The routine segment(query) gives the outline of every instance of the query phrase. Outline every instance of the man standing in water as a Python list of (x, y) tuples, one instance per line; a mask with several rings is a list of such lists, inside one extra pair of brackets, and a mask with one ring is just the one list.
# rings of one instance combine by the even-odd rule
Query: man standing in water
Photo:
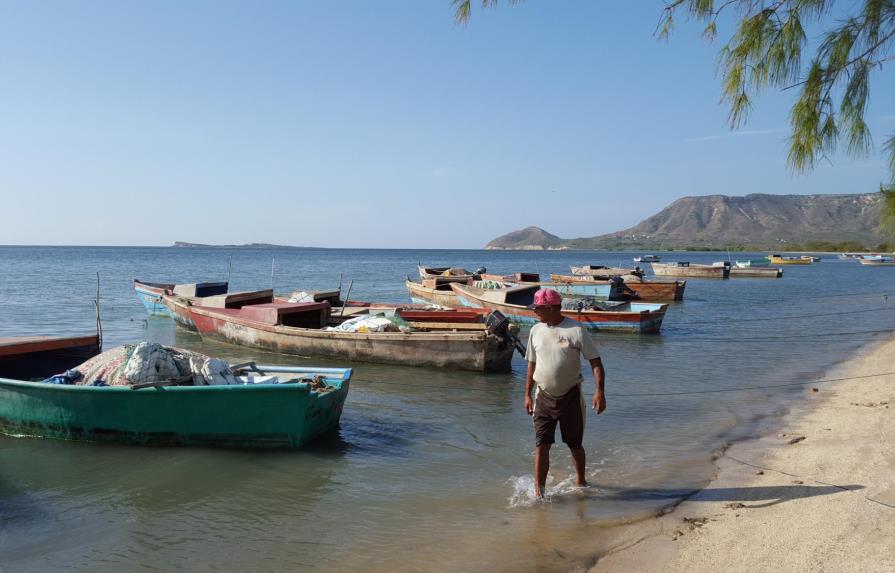
[[(605, 375), (598, 348), (585, 328), (578, 322), (563, 316), (561, 312), (561, 296), (553, 289), (542, 289), (536, 292), (533, 304), (529, 306), (537, 315), (540, 322), (531, 328), (526, 355), (528, 365), (526, 381), (525, 411), (533, 417), (536, 439), (535, 466), (535, 495), (543, 498), (549, 466), (549, 452), (554, 440), (556, 425), (560, 425), (562, 439), (570, 448), (579, 486), (587, 485), (585, 474), (585, 452), (582, 446), (585, 417), (585, 407), (582, 389), (581, 357), (588, 360), (597, 384), (591, 406), (599, 414), (605, 410), (604, 381)], [(537, 390), (534, 401), (531, 394), (536, 384)]]

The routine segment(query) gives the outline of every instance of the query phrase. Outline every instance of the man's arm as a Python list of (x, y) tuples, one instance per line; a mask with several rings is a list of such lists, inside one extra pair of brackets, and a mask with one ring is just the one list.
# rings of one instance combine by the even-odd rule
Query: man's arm
[(596, 385), (592, 406), (598, 414), (602, 413), (606, 408), (606, 401), (604, 391), (605, 372), (603, 366), (601, 358), (597, 357), (589, 361), (590, 365), (592, 369)]
[(532, 392), (534, 388), (534, 375), (536, 363), (534, 362), (528, 362), (527, 372), (526, 376), (525, 395), (524, 403), (526, 412), (529, 416), (533, 414), (533, 407)]

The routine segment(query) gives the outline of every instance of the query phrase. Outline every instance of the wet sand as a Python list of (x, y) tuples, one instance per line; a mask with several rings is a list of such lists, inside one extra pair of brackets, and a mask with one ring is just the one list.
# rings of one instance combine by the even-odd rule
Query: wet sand
[(598, 558), (590, 573), (642, 572), (752, 572), (829, 571), (842, 572), (895, 571), (895, 554), (891, 549), (895, 534), (895, 375), (867, 376), (895, 371), (895, 338), (870, 346), (826, 374), (828, 378), (860, 377), (833, 383), (806, 386), (807, 401), (789, 414), (781, 430), (758, 439), (732, 445), (717, 461), (717, 479), (665, 515), (630, 526), (610, 552)]

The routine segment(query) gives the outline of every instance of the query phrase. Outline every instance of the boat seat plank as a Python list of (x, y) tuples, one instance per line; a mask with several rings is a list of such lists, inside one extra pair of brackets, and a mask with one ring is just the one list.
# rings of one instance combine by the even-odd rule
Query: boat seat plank
[(273, 302), (273, 293), (272, 289), (255, 291), (243, 291), (206, 297), (204, 297), (199, 301), (198, 305), (213, 308), (238, 308), (250, 304), (261, 304)]

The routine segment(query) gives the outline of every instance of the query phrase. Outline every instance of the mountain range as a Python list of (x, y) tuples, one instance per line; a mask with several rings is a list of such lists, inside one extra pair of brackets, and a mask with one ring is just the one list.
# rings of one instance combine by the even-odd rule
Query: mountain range
[(883, 198), (881, 193), (842, 195), (788, 195), (754, 194), (743, 196), (711, 195), (678, 199), (656, 214), (627, 229), (597, 236), (563, 239), (538, 227), (530, 227), (503, 235), (489, 242), (485, 249), (623, 249), (723, 248), (785, 249), (787, 245), (802, 245), (810, 243), (854, 243), (873, 247), (888, 239), (879, 227)]

